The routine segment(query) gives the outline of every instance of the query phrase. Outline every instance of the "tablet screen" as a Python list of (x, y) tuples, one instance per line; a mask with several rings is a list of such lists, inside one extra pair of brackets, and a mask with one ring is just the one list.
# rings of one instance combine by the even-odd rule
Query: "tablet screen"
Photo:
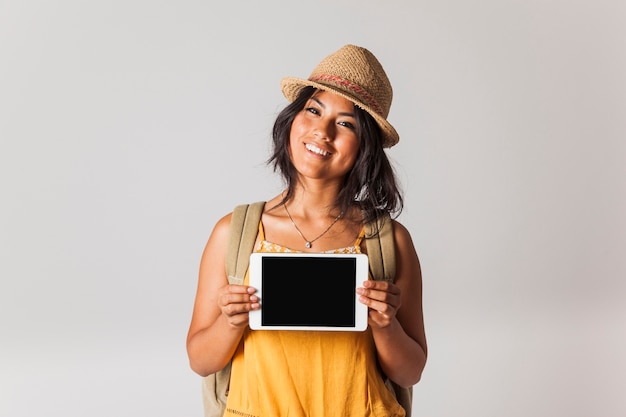
[(257, 290), (261, 299), (261, 310), (251, 313), (251, 328), (264, 329), (354, 330), (364, 330), (363, 310), (367, 315), (367, 308), (357, 301), (356, 289), (367, 277), (367, 260), (365, 255), (334, 255), (305, 253), (307, 254), (257, 254), (255, 261), (251, 256), (251, 283)]

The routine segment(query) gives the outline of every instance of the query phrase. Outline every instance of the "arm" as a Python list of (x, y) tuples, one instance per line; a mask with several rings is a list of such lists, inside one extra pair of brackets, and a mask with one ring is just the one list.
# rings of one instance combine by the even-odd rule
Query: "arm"
[(358, 292), (361, 296), (361, 301), (370, 308), (369, 322), (373, 335), (381, 368), (388, 377), (399, 385), (408, 387), (419, 381), (426, 362), (427, 351), (422, 306), (422, 287), (421, 270), (417, 254), (408, 231), (399, 223), (394, 221), (394, 236), (396, 247), (396, 278), (393, 284), (382, 281), (366, 281)]
[(231, 215), (227, 215), (217, 223), (209, 239), (202, 256), (199, 274), (198, 285), (192, 318), (187, 338), (187, 350), (191, 368), (197, 373), (203, 376), (213, 373), (223, 368), (231, 359), (248, 324), (248, 311), (259, 308), (258, 299), (254, 294), (255, 290), (250, 287), (241, 285), (229, 285), (225, 271), (226, 251)]

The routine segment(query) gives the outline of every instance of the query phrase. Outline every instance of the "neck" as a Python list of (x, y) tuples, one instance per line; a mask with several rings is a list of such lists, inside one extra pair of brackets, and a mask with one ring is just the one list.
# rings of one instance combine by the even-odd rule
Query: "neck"
[(333, 208), (337, 198), (340, 188), (339, 184), (321, 184), (317, 183), (313, 184), (299, 184), (295, 187), (293, 195), (287, 203), (288, 203), (292, 211), (303, 217), (328, 215), (333, 217), (338, 215)]

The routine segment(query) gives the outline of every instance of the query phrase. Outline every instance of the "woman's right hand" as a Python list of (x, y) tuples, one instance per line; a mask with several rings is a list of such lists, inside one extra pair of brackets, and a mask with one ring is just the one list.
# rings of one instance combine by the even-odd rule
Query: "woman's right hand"
[(228, 283), (225, 264), (231, 217), (230, 213), (218, 221), (211, 234), (202, 256), (192, 318), (187, 338), (187, 349), (191, 367), (194, 371), (203, 376), (213, 373), (223, 368), (232, 358), (249, 323), (249, 311), (260, 308), (259, 299), (254, 288), (242, 285), (233, 285)]
[(249, 311), (260, 309), (259, 298), (255, 295), (256, 289), (250, 286), (229, 284), (220, 289), (218, 299), (218, 304), (222, 314), (226, 319), (229, 325), (236, 328), (241, 328), (247, 326), (249, 321)]

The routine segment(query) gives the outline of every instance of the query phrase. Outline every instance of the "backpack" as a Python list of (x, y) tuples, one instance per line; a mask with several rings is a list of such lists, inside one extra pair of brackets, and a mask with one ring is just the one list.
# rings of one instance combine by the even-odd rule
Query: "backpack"
[[(265, 202), (258, 202), (235, 207), (232, 215), (226, 257), (226, 268), (229, 284), (242, 284), (248, 267), (249, 256), (252, 252), (258, 232), (258, 228)], [(365, 225), (365, 241), (371, 274), (375, 280), (393, 281), (395, 277), (395, 250), (391, 218), (387, 215)], [(218, 372), (204, 377), (202, 385), (204, 412), (205, 417), (220, 417), (224, 416), (230, 381), (231, 362), (227, 366)], [(385, 384), (395, 395), (397, 400), (405, 410), (407, 417), (411, 417), (412, 399), (412, 387), (404, 388), (385, 378)]]

